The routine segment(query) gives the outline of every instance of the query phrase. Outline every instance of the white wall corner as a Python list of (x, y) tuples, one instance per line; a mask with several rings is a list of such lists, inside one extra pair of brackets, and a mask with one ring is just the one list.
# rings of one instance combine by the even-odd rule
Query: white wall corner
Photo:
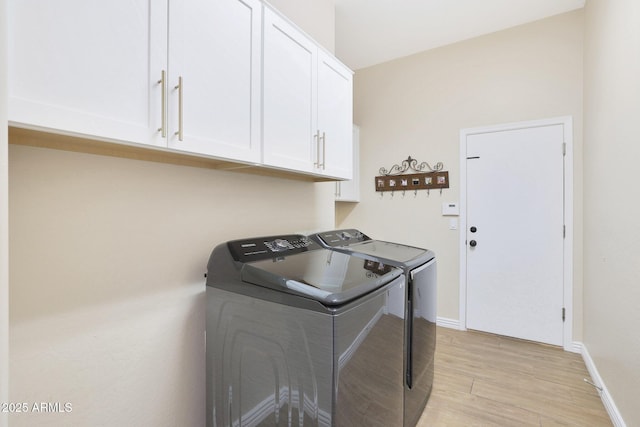
[(582, 356), (593, 383), (600, 388), (598, 391), (607, 412), (612, 422), (615, 427), (625, 427), (627, 426), (622, 417), (612, 397), (602, 379), (593, 360), (590, 355), (586, 346), (582, 343), (573, 343), (575, 344), (579, 344), (582, 349)]

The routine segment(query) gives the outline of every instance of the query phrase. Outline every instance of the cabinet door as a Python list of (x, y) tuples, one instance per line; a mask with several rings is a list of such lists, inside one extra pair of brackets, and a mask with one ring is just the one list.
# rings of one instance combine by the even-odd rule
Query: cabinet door
[(126, 142), (147, 143), (154, 141), (161, 117), (161, 86), (157, 83), (166, 58), (166, 38), (162, 37), (166, 29), (166, 0), (56, 0), (17, 0), (8, 2), (9, 24), (9, 114), (10, 125)]
[(360, 187), (359, 164), (359, 127), (353, 124), (353, 178), (350, 180), (336, 182), (336, 201), (353, 202), (360, 202)]
[[(222, 0), (208, 1), (186, 0), (171, 0), (169, 4), (169, 102), (169, 127), (168, 144), (171, 148), (250, 162), (260, 162), (260, 97), (261, 3), (257, 0)], [(182, 87), (178, 87), (181, 77)]]
[(316, 92), (315, 88), (317, 48), (314, 43), (270, 9), (264, 8), (264, 45), (263, 58), (264, 64), (263, 87), (263, 137), (264, 163), (268, 165), (313, 173), (316, 149)]
[(322, 136), (321, 159), (321, 173), (328, 176), (345, 179), (352, 179), (353, 150), (352, 145), (352, 72), (334, 58), (322, 51), (318, 51), (318, 128)]

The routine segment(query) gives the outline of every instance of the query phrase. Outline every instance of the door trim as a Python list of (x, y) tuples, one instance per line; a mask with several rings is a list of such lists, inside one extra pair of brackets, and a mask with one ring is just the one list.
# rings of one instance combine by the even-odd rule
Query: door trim
[(563, 246), (563, 303), (565, 310), (565, 320), (563, 324), (563, 346), (566, 351), (572, 351), (573, 345), (573, 216), (573, 125), (572, 116), (558, 117), (531, 121), (519, 122), (464, 129), (460, 129), (460, 193), (459, 260), (459, 304), (460, 330), (466, 330), (467, 269), (466, 233), (467, 225), (467, 188), (466, 184), (467, 174), (466, 165), (467, 137), (471, 135), (554, 125), (563, 125), (566, 148), (564, 159), (564, 213), (565, 235)]

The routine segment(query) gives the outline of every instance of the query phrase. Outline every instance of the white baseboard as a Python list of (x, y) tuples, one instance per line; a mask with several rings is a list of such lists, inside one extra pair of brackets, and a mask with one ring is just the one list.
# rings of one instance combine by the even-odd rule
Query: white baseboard
[(461, 330), (460, 324), (459, 320), (440, 317), (437, 317), (436, 324), (436, 325), (453, 329)]
[(583, 344), (580, 342), (574, 341), (572, 342), (571, 342), (570, 346), (564, 348), (565, 350), (566, 351), (574, 353), (582, 354), (583, 350)]
[(621, 415), (599, 373), (594, 362), (589, 353), (586, 346), (582, 343), (574, 343), (574, 345), (578, 344), (582, 349), (581, 353), (592, 380), (595, 385), (601, 388), (598, 392), (610, 418), (615, 427), (627, 427)]
[[(436, 322), (437, 326), (460, 330), (466, 330), (461, 325), (459, 320), (441, 317), (437, 317)], [(570, 345), (564, 348), (565, 351), (581, 354), (583, 353), (583, 343), (575, 341), (573, 341)]]

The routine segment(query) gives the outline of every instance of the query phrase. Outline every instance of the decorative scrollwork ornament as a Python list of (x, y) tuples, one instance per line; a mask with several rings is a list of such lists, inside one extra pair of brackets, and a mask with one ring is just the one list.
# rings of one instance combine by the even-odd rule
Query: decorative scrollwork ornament
[(425, 169), (431, 172), (438, 172), (443, 170), (443, 162), (437, 162), (433, 167), (426, 162), (422, 162), (418, 164), (418, 161), (410, 156), (407, 159), (402, 161), (401, 165), (395, 164), (388, 170), (382, 166), (379, 170), (379, 174), (387, 176), (392, 175), (399, 175), (404, 173), (410, 170), (417, 172), (421, 172), (425, 171)]

